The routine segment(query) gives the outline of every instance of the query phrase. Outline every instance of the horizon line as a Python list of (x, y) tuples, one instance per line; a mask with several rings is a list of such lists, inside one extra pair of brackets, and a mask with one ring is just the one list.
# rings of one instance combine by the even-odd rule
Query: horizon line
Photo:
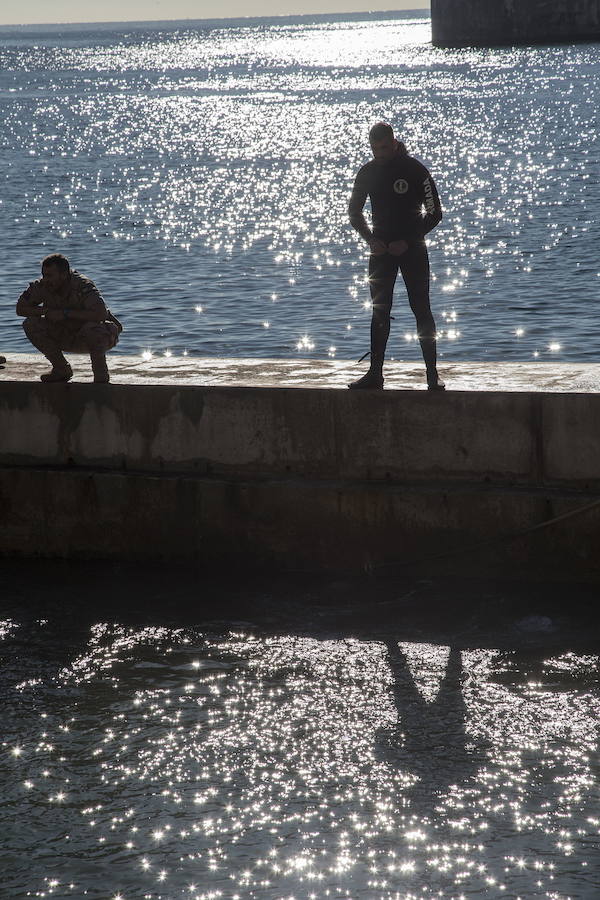
[(243, 20), (310, 18), (327, 16), (370, 15), (393, 13), (430, 12), (430, 1), (425, 6), (403, 9), (392, 8), (383, 10), (359, 10), (335, 12), (287, 13), (280, 13), (268, 15), (236, 15), (213, 17), (190, 17), (166, 19), (142, 19), (71, 21), (47, 22), (0, 23), (0, 28), (56, 27), (63, 25), (69, 26), (90, 25), (120, 25), (145, 24), (167, 24), (177, 22), (213, 22)]

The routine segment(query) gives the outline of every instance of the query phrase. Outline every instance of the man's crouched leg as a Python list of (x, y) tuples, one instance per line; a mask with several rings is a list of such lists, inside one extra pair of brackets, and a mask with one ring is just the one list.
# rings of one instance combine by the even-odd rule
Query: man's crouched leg
[(93, 374), (95, 383), (108, 383), (110, 379), (105, 353), (116, 345), (119, 334), (117, 326), (111, 323), (97, 323), (89, 322), (84, 325), (77, 334), (76, 339), (77, 344), (85, 348), (90, 355)]
[(34, 346), (42, 352), (52, 365), (52, 371), (42, 375), (41, 380), (45, 382), (67, 382), (73, 374), (71, 367), (62, 353), (62, 349), (59, 344), (48, 332), (48, 322), (42, 317), (29, 317), (24, 320), (23, 325), (26, 336)]

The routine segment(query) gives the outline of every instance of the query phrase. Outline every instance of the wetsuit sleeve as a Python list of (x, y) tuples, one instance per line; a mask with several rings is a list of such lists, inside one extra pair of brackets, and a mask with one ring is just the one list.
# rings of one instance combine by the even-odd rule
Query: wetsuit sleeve
[(356, 177), (350, 199), (349, 204), (348, 211), (350, 222), (353, 228), (363, 237), (365, 241), (369, 241), (372, 237), (372, 232), (364, 216), (363, 211), (368, 194), (368, 189), (365, 176), (361, 170)]
[(422, 180), (423, 203), (425, 210), (425, 214), (423, 218), (423, 235), (427, 234), (437, 226), (442, 221), (442, 211), (441, 204), (435, 183), (429, 172), (422, 166), (423, 182)]

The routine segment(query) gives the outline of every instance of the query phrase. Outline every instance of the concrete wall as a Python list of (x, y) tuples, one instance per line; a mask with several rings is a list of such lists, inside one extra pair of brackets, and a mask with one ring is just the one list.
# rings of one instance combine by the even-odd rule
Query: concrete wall
[(119, 385), (44, 385), (12, 381), (0, 389), (0, 465), (48, 465), (138, 472), (198, 474), (239, 478), (282, 477), (408, 482), (432, 480), (599, 489), (600, 395), (527, 393), (391, 391), (364, 393), (333, 390)]
[(559, 42), (565, 41), (600, 39), (600, 0), (431, 0), (432, 30), (433, 45), (443, 47), (484, 46)]
[[(518, 531), (600, 497), (600, 395), (398, 391), (363, 393), (327, 390), (121, 385), (47, 385), (4, 382), (0, 392), (0, 553), (72, 557), (189, 559), (208, 564), (233, 562), (282, 568), (358, 568), (394, 565), (443, 550), (460, 552), (482, 541)], [(600, 509), (572, 519), (541, 536), (510, 542), (510, 565), (600, 575)], [(464, 555), (463, 564), (506, 565), (506, 550)]]

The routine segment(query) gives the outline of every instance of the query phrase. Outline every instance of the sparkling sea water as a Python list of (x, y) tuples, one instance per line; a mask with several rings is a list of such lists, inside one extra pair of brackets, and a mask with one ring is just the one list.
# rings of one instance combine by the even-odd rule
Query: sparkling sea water
[[(507, 589), (431, 582), (312, 585), (290, 577), (261, 585), (219, 577), (121, 565), (3, 561), (0, 585), (0, 900), (592, 900), (598, 899), (600, 830), (597, 596), (558, 586), (549, 609), (546, 590), (528, 586), (519, 599)], [(367, 350), (369, 316), (364, 250), (345, 219), (353, 173), (366, 158), (369, 124), (385, 117), (434, 173), (447, 215), (430, 240), (440, 349), (447, 359), (594, 359), (597, 343), (599, 154), (597, 143), (599, 44), (458, 52), (431, 49), (427, 16), (379, 14), (292, 19), (1, 30), (0, 226), (5, 253), (0, 350), (28, 350), (13, 305), (45, 254), (59, 249), (96, 282), (127, 328), (117, 350), (130, 353), (354, 358)], [(418, 359), (412, 319), (399, 286), (390, 356)]]
[(223, 575), (212, 582), (199, 573), (185, 584), (178, 573), (89, 564), (45, 563), (12, 564), (3, 586), (0, 620), (0, 780), (0, 897), (4, 900), (400, 900), (597, 900), (600, 880), (600, 796), (598, 784), (599, 691), (596, 595), (564, 586), (549, 593), (529, 586), (520, 600), (504, 589), (421, 581), (412, 585), (295, 584), (273, 578), (262, 590), (244, 581), (234, 590)]
[[(355, 172), (369, 157), (367, 133), (374, 120), (390, 120), (411, 151), (429, 166), (441, 194), (446, 218), (429, 240), (433, 271), (432, 300), (443, 357), (450, 360), (595, 360), (599, 349), (600, 260), (597, 227), (600, 206), (600, 43), (496, 49), (440, 50), (430, 46), (430, 18), (418, 12), (274, 19), (87, 26), (0, 28), (1, 177), (0, 230), (4, 256), (0, 350), (29, 350), (13, 307), (18, 295), (37, 274), (40, 259), (50, 251), (66, 252), (75, 267), (93, 279), (127, 327), (117, 351), (137, 353), (278, 357), (358, 357), (368, 349), (369, 304), (365, 247), (347, 223), (347, 201)], [(419, 359), (414, 324), (401, 283), (397, 290), (389, 356), (398, 359)]]

